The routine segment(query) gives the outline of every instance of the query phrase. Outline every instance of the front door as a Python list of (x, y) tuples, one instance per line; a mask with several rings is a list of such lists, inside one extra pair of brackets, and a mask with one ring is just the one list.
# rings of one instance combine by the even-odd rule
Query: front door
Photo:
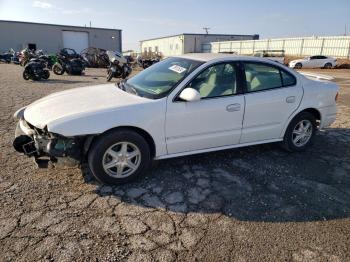
[(244, 110), (244, 97), (240, 92), (237, 79), (237, 66), (233, 63), (221, 63), (209, 67), (205, 69), (194, 78), (187, 86), (195, 89), (201, 94), (201, 100), (193, 102), (189, 102), (181, 101), (177, 96), (173, 99), (169, 98), (167, 102), (166, 125), (166, 139), (168, 154), (172, 154), (238, 144), (240, 140)]

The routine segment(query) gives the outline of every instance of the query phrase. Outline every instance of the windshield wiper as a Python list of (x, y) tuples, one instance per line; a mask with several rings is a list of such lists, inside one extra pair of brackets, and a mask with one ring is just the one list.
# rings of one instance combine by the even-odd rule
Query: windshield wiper
[(126, 92), (137, 95), (137, 96), (141, 96), (133, 86), (127, 83), (126, 84), (126, 80), (122, 80), (120, 81), (116, 84), (117, 86), (117, 87)]
[(129, 85), (126, 86), (131, 90), (132, 90), (132, 91), (134, 94), (139, 96), (138, 92), (136, 90), (133, 86)]
[(125, 88), (125, 82), (126, 81), (122, 80), (118, 82), (117, 81), (116, 85), (118, 88), (124, 91), (126, 91)]

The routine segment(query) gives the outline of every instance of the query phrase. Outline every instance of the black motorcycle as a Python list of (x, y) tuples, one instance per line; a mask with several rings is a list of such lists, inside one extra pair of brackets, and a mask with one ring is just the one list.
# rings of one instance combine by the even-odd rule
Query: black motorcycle
[(23, 73), (23, 75), (22, 75), (25, 80), (29, 80), (30, 79), (35, 81), (43, 79), (47, 80), (50, 76), (49, 69), (48, 71), (47, 66), (45, 60), (41, 59), (31, 59), (25, 66)]
[(5, 52), (7, 53), (0, 54), (0, 62), (9, 63), (10, 63), (13, 56), (13, 54), (9, 52)]
[(60, 51), (57, 55), (57, 62), (53, 65), (52, 70), (56, 75), (62, 75), (66, 72), (70, 75), (81, 75), (85, 68), (85, 66), (82, 57), (78, 54), (76, 53), (74, 49), (65, 48), (60, 50)]
[(131, 74), (132, 70), (128, 63), (128, 60), (120, 54), (121, 53), (111, 51), (107, 51), (108, 59), (109, 57), (110, 64), (107, 70), (107, 81), (110, 81), (113, 77), (125, 79), (126, 78)]
[(144, 69), (145, 69), (160, 61), (160, 58), (159, 57), (153, 58), (143, 58), (142, 56), (138, 56), (137, 59), (137, 64)]
[(45, 63), (47, 68), (50, 70), (52, 70), (52, 68), (54, 64), (53, 59), (48, 55), (40, 55), (38, 59)]

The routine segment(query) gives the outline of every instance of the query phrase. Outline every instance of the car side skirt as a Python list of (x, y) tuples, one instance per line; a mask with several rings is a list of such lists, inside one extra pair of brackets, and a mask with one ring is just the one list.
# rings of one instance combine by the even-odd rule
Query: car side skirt
[(183, 152), (179, 153), (164, 155), (159, 156), (154, 158), (156, 160), (166, 159), (171, 158), (180, 157), (190, 155), (198, 154), (216, 151), (225, 150), (230, 149), (243, 147), (255, 145), (268, 143), (279, 142), (283, 140), (284, 139), (281, 138), (277, 139), (271, 139), (267, 140), (257, 141), (246, 143), (232, 145), (226, 146), (217, 147), (204, 149), (192, 151)]

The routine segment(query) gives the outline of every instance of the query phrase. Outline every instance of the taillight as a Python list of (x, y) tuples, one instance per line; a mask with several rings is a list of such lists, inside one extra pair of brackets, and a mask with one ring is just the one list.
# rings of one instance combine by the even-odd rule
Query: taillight
[(339, 93), (338, 91), (335, 97), (335, 101), (337, 102), (339, 97)]

